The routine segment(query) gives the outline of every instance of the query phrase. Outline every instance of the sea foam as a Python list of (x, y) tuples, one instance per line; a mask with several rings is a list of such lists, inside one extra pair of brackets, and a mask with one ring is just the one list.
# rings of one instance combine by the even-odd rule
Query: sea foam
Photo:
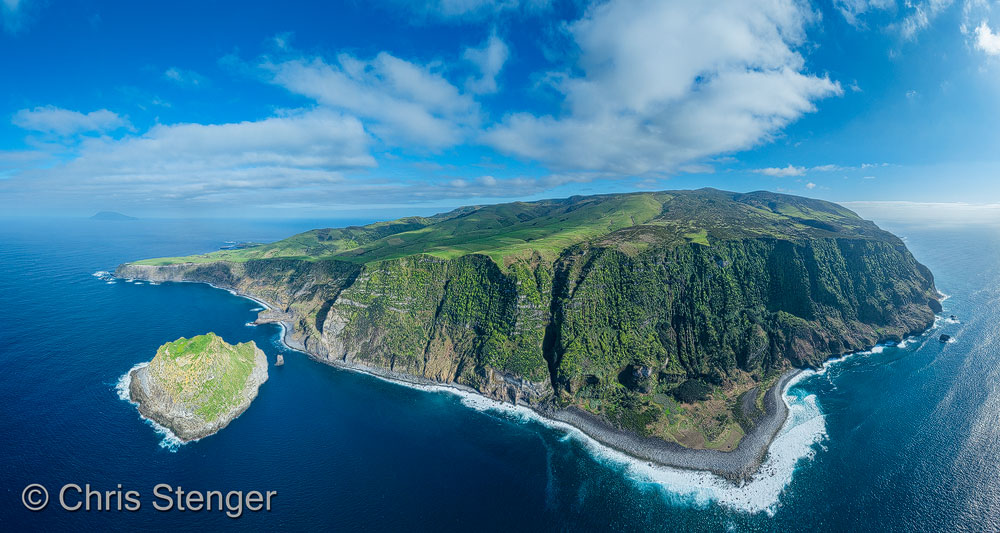
[(777, 509), (781, 492), (790, 481), (799, 462), (814, 457), (816, 445), (827, 438), (825, 419), (814, 396), (793, 388), (798, 383), (820, 372), (809, 370), (800, 373), (786, 384), (783, 397), (789, 412), (785, 423), (769, 448), (768, 457), (752, 480), (738, 485), (709, 472), (697, 471), (655, 465), (609, 448), (571, 425), (543, 417), (527, 407), (501, 402), (467, 391), (447, 386), (408, 384), (403, 385), (430, 392), (439, 392), (457, 395), (464, 406), (477, 410), (498, 412), (518, 420), (535, 422), (567, 433), (559, 441), (577, 440), (600, 462), (624, 468), (633, 481), (642, 485), (659, 487), (668, 498), (682, 504), (702, 507), (714, 502), (735, 509), (753, 513), (762, 512), (773, 514)]
[[(139, 418), (152, 427), (156, 433), (162, 436), (159, 446), (173, 452), (177, 452), (178, 448), (186, 443), (178, 438), (170, 429), (146, 417), (139, 413)], [(138, 403), (132, 401), (130, 396), (131, 372), (149, 365), (147, 361), (135, 365), (119, 378), (115, 388), (119, 398), (129, 403), (134, 406), (138, 407)]]

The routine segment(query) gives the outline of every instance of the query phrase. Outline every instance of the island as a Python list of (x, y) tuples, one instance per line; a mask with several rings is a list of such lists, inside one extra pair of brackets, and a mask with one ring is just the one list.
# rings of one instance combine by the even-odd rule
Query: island
[(179, 439), (185, 442), (199, 439), (217, 432), (245, 411), (257, 396), (260, 385), (268, 380), (267, 358), (253, 341), (231, 345), (213, 332), (189, 338), (183, 338), (161, 345), (155, 356), (148, 364), (137, 367), (130, 372), (129, 395), (143, 416), (167, 428)]
[(91, 216), (90, 219), (95, 220), (116, 221), (139, 220), (135, 217), (129, 216), (118, 212), (108, 211), (101, 211)]
[(325, 363), (410, 383), (447, 385), (532, 409), (542, 416), (573, 425), (601, 443), (646, 461), (704, 470), (737, 479), (753, 476), (785, 419), (784, 386), (799, 369), (819, 366), (827, 359), (926, 331), (941, 308), (932, 273), (917, 261), (899, 238), (842, 206), (830, 202), (767, 192), (740, 193), (702, 189), (603, 195), (466, 207), (429, 217), (410, 217), (367, 225), (313, 230), (262, 246), (183, 257), (148, 259), (120, 265), (116, 275), (137, 279), (206, 282), (268, 303), (256, 323), (284, 323), (286, 343)]

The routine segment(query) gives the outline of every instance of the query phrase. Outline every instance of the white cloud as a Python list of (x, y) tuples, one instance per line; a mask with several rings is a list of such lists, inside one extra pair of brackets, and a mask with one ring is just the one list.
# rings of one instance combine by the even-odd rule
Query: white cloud
[(901, 34), (905, 39), (914, 39), (918, 33), (929, 26), (942, 12), (953, 4), (955, 0), (925, 0), (921, 2), (915, 1), (907, 0), (904, 5), (911, 9), (901, 22), (899, 26)]
[(104, 133), (123, 128), (131, 127), (128, 120), (109, 110), (103, 109), (84, 114), (80, 112), (51, 106), (20, 110), (13, 115), (12, 124), (24, 129), (65, 136), (80, 133), (96, 132)]
[(856, 171), (860, 169), (865, 169), (889, 166), (887, 163), (863, 163), (857, 166), (845, 166), (833, 164), (829, 164), (819, 165), (811, 167), (797, 166), (790, 164), (785, 167), (776, 167), (764, 168), (752, 170), (755, 173), (778, 177), (802, 176), (809, 172), (835, 172)]
[(866, 218), (878, 222), (885, 221), (939, 227), (943, 225), (948, 226), (976, 225), (981, 224), (996, 226), (1000, 224), (1000, 204), (976, 204), (960, 202), (920, 202), (898, 201), (847, 201), (849, 202), (838, 202)]
[(65, 164), (24, 170), (2, 183), (4, 196), (15, 198), (18, 193), (48, 191), (46, 195), (76, 198), (115, 199), (119, 201), (146, 201), (165, 204), (175, 201), (211, 202), (250, 196), (259, 200), (288, 196), (301, 198), (310, 196), (313, 189), (324, 189), (343, 180), (342, 171), (376, 165), (369, 151), (370, 139), (358, 120), (329, 110), (314, 110), (275, 116), (258, 121), (207, 125), (190, 123), (155, 126), (142, 136), (129, 136), (119, 140), (107, 138), (87, 138), (77, 148), (77, 156)]
[(463, 57), (477, 66), (481, 74), (479, 78), (469, 79), (466, 83), (466, 89), (473, 93), (492, 93), (498, 90), (496, 79), (508, 57), (509, 51), (507, 45), (494, 33), (481, 48), (466, 48)]
[(569, 25), (568, 32), (579, 47), (579, 75), (552, 73), (567, 101), (562, 116), (539, 116), (515, 112), (485, 134), (482, 140), (504, 152), (542, 162), (555, 167), (634, 174), (671, 171), (681, 164), (712, 155), (750, 148), (768, 140), (801, 115), (813, 111), (816, 99), (842, 93), (838, 83), (804, 72), (804, 59), (794, 48), (803, 43), (805, 26), (815, 16), (808, 8), (793, 0), (774, 0), (763, 4), (736, 0), (706, 2), (613, 0), (591, 7), (583, 18)]
[(205, 78), (199, 74), (193, 71), (181, 69), (177, 67), (169, 67), (164, 73), (164, 78), (179, 85), (195, 87), (204, 85), (206, 82)]
[(894, 9), (896, 5), (895, 0), (834, 0), (833, 5), (851, 25), (858, 26), (862, 25), (861, 17), (866, 14), (874, 11)]
[(976, 36), (975, 46), (988, 55), (995, 56), (1000, 56), (1000, 34), (994, 33), (984, 20), (975, 30)]
[(755, 173), (776, 177), (785, 177), (800, 176), (804, 175), (807, 169), (803, 167), (797, 167), (790, 164), (786, 167), (781, 168), (777, 167), (773, 167), (752, 170)]
[(261, 66), (271, 74), (271, 81), (291, 91), (314, 99), (321, 104), (350, 112), (370, 121), (369, 129), (385, 142), (435, 149), (453, 146), (463, 141), (467, 135), (466, 128), (479, 126), (479, 105), (468, 95), (463, 93), (440, 74), (433, 72), (430, 68), (412, 63), (383, 52), (370, 61), (362, 60), (346, 54), (339, 55), (333, 64), (318, 58), (293, 60), (277, 63), (266, 63)]
[(812, 182), (808, 182), (805, 186), (807, 189), (811, 190), (815, 188), (816, 186), (816, 184)]
[(404, 0), (397, 0), (396, 3), (414, 11), (421, 15), (438, 19), (479, 20), (494, 17), (505, 12), (537, 13), (549, 7), (551, 0), (431, 0), (423, 3)]

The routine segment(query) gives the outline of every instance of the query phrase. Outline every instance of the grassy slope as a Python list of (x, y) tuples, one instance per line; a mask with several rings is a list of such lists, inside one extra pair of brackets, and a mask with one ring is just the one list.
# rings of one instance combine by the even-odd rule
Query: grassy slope
[(184, 338), (160, 346), (153, 362), (153, 369), (157, 377), (180, 401), (199, 406), (195, 411), (207, 421), (214, 420), (232, 406), (236, 405), (254, 365), (255, 351), (253, 343), (227, 344), (213, 332), (188, 339)]
[(709, 246), (712, 240), (764, 236), (794, 239), (832, 232), (841, 235), (878, 237), (880, 233), (875, 226), (842, 207), (826, 202), (764, 192), (740, 194), (702, 188), (697, 191), (674, 191), (575, 197), (566, 199), (467, 207), (432, 217), (411, 217), (357, 227), (311, 230), (268, 245), (236, 250), (224, 250), (200, 255), (143, 260), (137, 264), (156, 265), (221, 261), (242, 262), (253, 259), (290, 258), (313, 260), (333, 259), (355, 263), (366, 263), (418, 254), (426, 254), (446, 259), (474, 253), (487, 255), (500, 265), (507, 265), (513, 259), (537, 253), (547, 260), (554, 260), (564, 249), (579, 243), (608, 238), (623, 245), (623, 251), (640, 249), (652, 242), (693, 242)]
[[(739, 422), (733, 417), (739, 396), (760, 383), (750, 372), (734, 368), (726, 387), (716, 387), (710, 399), (690, 404), (673, 401), (669, 392), (678, 382), (667, 381), (637, 398), (614, 378), (629, 354), (654, 367), (664, 358), (640, 348), (659, 345), (650, 328), (667, 319), (649, 310), (665, 309), (663, 284), (685, 280), (678, 288), (700, 280), (700, 270), (676, 270), (697, 265), (689, 252), (666, 261), (673, 269), (667, 279), (654, 276), (660, 263), (628, 263), (642, 250), (689, 243), (712, 247), (713, 253), (728, 258), (725, 241), (760, 237), (794, 241), (839, 237), (899, 243), (897, 239), (843, 207), (827, 202), (765, 192), (743, 194), (706, 189), (695, 191), (672, 191), (594, 196), (463, 208), (432, 217), (412, 217), (358, 227), (314, 230), (259, 247), (184, 257), (145, 260), (139, 264), (207, 263), (217, 261), (244, 262), (258, 259), (281, 258), (361, 264), (423, 254), (449, 260), (471, 254), (484, 254), (517, 279), (518, 290), (527, 290), (533, 275), (521, 260), (537, 254), (547, 266), (536, 272), (546, 272), (575, 245), (585, 243), (622, 252), (625, 271), (592, 272), (579, 278), (586, 285), (576, 288), (576, 305), (589, 306), (572, 320), (575, 340), (567, 345), (558, 373), (576, 377), (601, 373), (601, 390), (579, 389), (571, 402), (627, 427), (645, 428), (652, 434), (696, 448), (732, 449), (744, 434)], [(436, 311), (460, 329), (477, 324), (475, 338), (506, 345), (513, 339), (525, 339), (523, 332), (496, 329), (514, 312), (501, 313), (492, 308), (457, 313), (452, 307), (507, 303), (513, 310), (527, 303), (502, 299), (519, 291), (502, 287), (489, 290), (478, 277), (463, 286), (459, 276), (448, 287), (447, 306)], [(379, 304), (362, 298), (402, 294), (409, 301), (423, 293), (413, 287), (379, 286), (380, 270), (368, 271), (365, 283), (378, 288), (352, 290), (348, 297), (364, 304), (367, 311), (393, 305), (408, 309), (403, 301)], [(702, 328), (713, 331), (736, 324), (735, 319), (724, 321), (711, 304), (724, 305), (732, 291), (694, 294), (704, 297), (693, 311), (676, 305), (675, 311), (690, 314), (689, 328), (702, 323), (705, 316), (715, 317), (718, 323)], [(395, 356), (412, 347), (421, 361), (429, 339), (416, 338), (387, 344)], [(378, 324), (395, 334), (421, 328), (387, 327), (402, 315), (390, 313), (351, 324)], [(671, 354), (669, 374), (698, 376), (705, 368), (680, 368), (681, 354)], [(740, 255), (701, 265), (706, 269), (731, 261), (748, 270), (752, 265)], [(395, 265), (388, 282), (412, 282), (416, 273), (396, 272), (403, 266)], [(518, 366), (492, 360), (492, 355), (485, 359), (490, 365), (526, 375)], [(524, 345), (537, 358), (538, 338)], [(616, 311), (598, 323), (595, 317), (608, 308)], [(722, 283), (731, 272), (720, 269), (715, 283)], [(617, 260), (598, 262), (604, 269)], [(490, 354), (512, 351), (483, 349)], [(435, 306), (441, 295), (427, 299)], [(579, 268), (591, 268), (582, 259)], [(550, 280), (542, 284), (550, 293)]]

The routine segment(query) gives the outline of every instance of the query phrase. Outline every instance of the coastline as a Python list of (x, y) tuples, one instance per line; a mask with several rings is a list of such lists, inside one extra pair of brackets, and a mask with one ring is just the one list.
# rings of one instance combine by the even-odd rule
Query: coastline
[[(653, 437), (645, 437), (615, 427), (593, 415), (574, 407), (563, 409), (544, 408), (521, 403), (513, 404), (490, 398), (469, 387), (455, 383), (445, 383), (391, 371), (323, 357), (308, 351), (302, 343), (291, 338), (292, 324), (285, 320), (257, 318), (252, 324), (277, 324), (281, 330), (279, 340), (286, 348), (303, 353), (313, 360), (330, 366), (364, 374), (396, 384), (421, 390), (450, 392), (463, 397), (472, 396), (500, 407), (524, 409), (550, 426), (576, 430), (589, 439), (592, 444), (623, 454), (638, 461), (654, 463), (661, 466), (691, 471), (708, 472), (734, 482), (742, 482), (752, 479), (767, 456), (769, 448), (787, 420), (788, 406), (784, 397), (787, 386), (803, 369), (787, 370), (766, 393), (764, 399), (765, 412), (732, 452), (688, 448)], [(208, 282), (183, 280), (178, 282), (202, 283), (257, 303), (266, 311), (276, 308), (274, 304), (230, 288), (221, 287)]]
[[(285, 348), (303, 353), (311, 359), (338, 368), (364, 374), (399, 385), (431, 392), (448, 392), (460, 397), (463, 404), (475, 409), (509, 411), (565, 431), (580, 439), (596, 456), (615, 457), (641, 469), (685, 472), (697, 477), (704, 476), (702, 483), (716, 484), (705, 480), (711, 478), (731, 487), (747, 487), (764, 477), (774, 475), (769, 466), (776, 458), (768, 453), (789, 422), (791, 405), (786, 394), (789, 388), (808, 372), (807, 368), (787, 370), (764, 395), (764, 412), (732, 452), (688, 448), (653, 437), (646, 437), (615, 427), (603, 420), (577, 408), (559, 409), (522, 402), (512, 403), (491, 398), (470, 387), (455, 383), (446, 383), (384, 369), (329, 358), (310, 352), (303, 342), (294, 338), (294, 326), (283, 313), (276, 316), (258, 318), (247, 325), (276, 324), (280, 329), (278, 340)], [(252, 301), (262, 307), (261, 313), (277, 308), (274, 304), (232, 288), (220, 286), (204, 281), (165, 279), (160, 281), (202, 283)], [(925, 329), (907, 334), (903, 338), (919, 335), (936, 325), (938, 318)], [(824, 364), (841, 359), (851, 354), (830, 357)], [(894, 339), (883, 339), (876, 346)]]
[(744, 481), (753, 477), (764, 460), (773, 441), (786, 422), (788, 414), (788, 406), (785, 399), (785, 390), (795, 377), (801, 373), (802, 369), (793, 369), (785, 372), (765, 394), (764, 399), (765, 412), (740, 441), (735, 450), (728, 452), (715, 450), (686, 448), (678, 444), (653, 437), (647, 437), (617, 428), (605, 421), (576, 407), (546, 412), (545, 416), (575, 427), (603, 445), (637, 459), (646, 460), (665, 466), (690, 470), (707, 471), (733, 481)]

